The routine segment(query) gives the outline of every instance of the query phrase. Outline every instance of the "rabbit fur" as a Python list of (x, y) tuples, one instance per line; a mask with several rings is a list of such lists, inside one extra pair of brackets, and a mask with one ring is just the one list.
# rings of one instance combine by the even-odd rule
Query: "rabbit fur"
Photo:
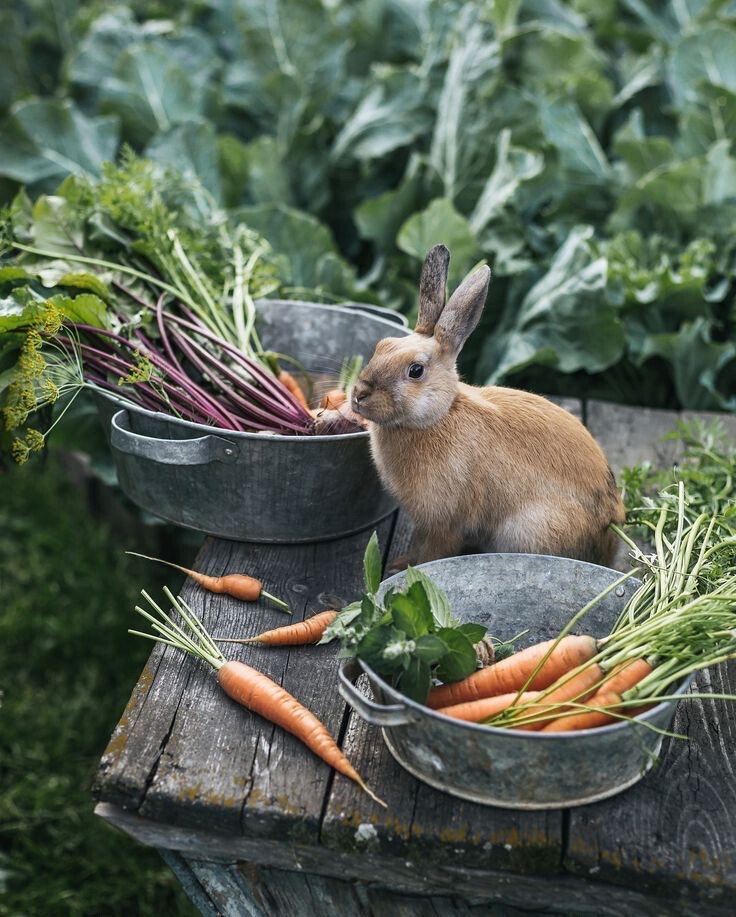
[(395, 565), (416, 564), (469, 551), (522, 552), (567, 556), (606, 565), (612, 564), (618, 541), (608, 524), (624, 522), (624, 511), (614, 476), (600, 447), (578, 419), (543, 397), (505, 387), (476, 387), (460, 382), (455, 364), (459, 351), (478, 323), (488, 292), (491, 271), (485, 265), (464, 280), (445, 305), (445, 291), (450, 252), (440, 244), (429, 252), (422, 268), (418, 322), (412, 335), (381, 340), (352, 390), (352, 408), (368, 420), (372, 454), (383, 483), (407, 511), (416, 526), (407, 556)]

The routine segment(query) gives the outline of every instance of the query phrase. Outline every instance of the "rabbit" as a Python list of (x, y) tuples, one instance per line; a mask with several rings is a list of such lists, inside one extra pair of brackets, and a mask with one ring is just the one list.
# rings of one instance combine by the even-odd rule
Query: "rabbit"
[(460, 381), (455, 363), (461, 348), (478, 323), (488, 292), (491, 271), (485, 265), (467, 277), (444, 304), (450, 251), (442, 244), (429, 251), (421, 273), (419, 311), (415, 331), (407, 336), (380, 340), (352, 390), (352, 409), (368, 421), (372, 456), (383, 483), (409, 514), (415, 527), (407, 555), (393, 565), (399, 568), (467, 552), (517, 552), (565, 556), (611, 566), (619, 542), (608, 524), (624, 522), (624, 510), (612, 470), (599, 446), (579, 419), (541, 396), (505, 387), (475, 387)]

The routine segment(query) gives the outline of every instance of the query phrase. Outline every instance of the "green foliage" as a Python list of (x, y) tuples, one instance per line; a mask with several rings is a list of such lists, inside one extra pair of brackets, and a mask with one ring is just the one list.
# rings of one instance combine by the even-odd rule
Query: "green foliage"
[(452, 619), (448, 597), (423, 571), (413, 568), (407, 569), (406, 586), (401, 592), (390, 588), (380, 601), (376, 594), (380, 585), (381, 561), (377, 537), (374, 531), (367, 545), (364, 557), (364, 578), (365, 592), (361, 600), (346, 607), (328, 629), (320, 642), (325, 643), (337, 638), (341, 642), (343, 656), (355, 656), (365, 661), (379, 674), (389, 679), (403, 693), (421, 703), (425, 701), (434, 677), (446, 682), (461, 680), (476, 669), (478, 659), (473, 645), (485, 637), (486, 628), (476, 624), (459, 625)]
[[(628, 523), (649, 537), (657, 522), (662, 504), (674, 507), (677, 501), (677, 482), (684, 482), (687, 499), (687, 512), (691, 517), (701, 513), (717, 516), (736, 529), (736, 448), (733, 439), (719, 422), (709, 423), (694, 420), (688, 423), (682, 422), (666, 438), (681, 441), (683, 449), (682, 455), (674, 469), (668, 470), (654, 468), (649, 462), (625, 468), (620, 475)], [(665, 535), (674, 537), (673, 527), (676, 516), (673, 512), (665, 528)]]
[(5, 917), (61, 914), (88, 917), (95, 915), (193, 915), (194, 911), (155, 851), (138, 845), (94, 816), (90, 785), (95, 768), (146, 658), (148, 648), (131, 642), (125, 628), (137, 591), (137, 568), (103, 526), (80, 507), (80, 493), (51, 466), (44, 469), (25, 467), (0, 476), (0, 576), (3, 596), (0, 629), (0, 912)]
[(735, 256), (736, 204), (736, 17), (732, 4), (570, 0), (506, 0), (490, 4), (437, 0), (320, 3), (316, 0), (187, 0), (177, 6), (142, 0), (111, 8), (80, 0), (16, 0), (1, 39), (8, 65), (0, 81), (0, 99), (11, 100), (0, 160), (0, 195), (26, 182), (33, 193), (51, 190), (64, 174), (95, 175), (121, 142), (200, 181), (215, 202), (245, 212), (277, 253), (279, 278), (288, 294), (316, 288), (322, 296), (373, 300), (413, 312), (421, 257), (440, 239), (452, 248), (451, 284), (481, 259), (492, 265), (494, 283), (481, 324), (461, 357), (461, 367), (474, 382), (509, 381), (516, 385), (660, 406), (734, 410), (736, 366)]

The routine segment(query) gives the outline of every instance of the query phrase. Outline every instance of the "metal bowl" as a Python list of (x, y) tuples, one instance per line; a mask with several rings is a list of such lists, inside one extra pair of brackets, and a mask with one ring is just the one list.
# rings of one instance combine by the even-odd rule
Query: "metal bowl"
[[(457, 721), (404, 697), (363, 662), (348, 660), (340, 668), (340, 693), (367, 722), (381, 726), (386, 745), (399, 764), (420, 780), (453, 795), (479, 803), (517, 809), (548, 809), (582, 805), (609, 797), (636, 783), (656, 761), (663, 736), (653, 728), (666, 731), (673, 718), (676, 702), (663, 702), (634, 721), (566, 734), (518, 732)], [(621, 576), (618, 571), (567, 558), (519, 554), (486, 554), (447, 558), (421, 566), (447, 593), (456, 619), (486, 624), (489, 634), (507, 639), (527, 627), (529, 631), (516, 648), (554, 637), (586, 603)], [(575, 632), (604, 637), (640, 582), (631, 578), (592, 608)], [(366, 675), (375, 700), (370, 700), (354, 686), (362, 672)], [(404, 584), (404, 573), (384, 581), (380, 591)], [(674, 693), (684, 694), (692, 679), (686, 680)]]
[[(266, 543), (302, 543), (344, 536), (374, 526), (396, 509), (396, 502), (383, 488), (370, 456), (368, 432), (329, 436), (289, 436), (242, 433), (199, 424), (138, 408), (112, 397), (99, 396), (98, 408), (108, 434), (121, 488), (138, 505), (160, 517), (181, 526), (225, 538)], [(264, 348), (296, 357), (311, 373), (336, 373), (344, 357), (358, 354), (369, 360), (379, 339), (408, 334), (403, 317), (388, 310), (356, 304), (334, 306), (292, 301), (264, 300), (258, 302), (259, 332)]]

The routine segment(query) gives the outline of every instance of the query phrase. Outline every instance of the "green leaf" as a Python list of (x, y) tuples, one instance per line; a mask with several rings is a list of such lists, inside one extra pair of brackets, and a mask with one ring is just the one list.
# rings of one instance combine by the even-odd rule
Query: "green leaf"
[(413, 153), (405, 175), (398, 187), (363, 201), (354, 211), (354, 217), (361, 236), (374, 242), (379, 251), (388, 252), (394, 249), (397, 234), (401, 226), (420, 205), (423, 187), (423, 178), (419, 155)]
[(511, 329), (488, 340), (484, 347), (480, 367), (481, 378), (492, 385), (532, 364), (552, 365), (566, 373), (583, 369), (588, 372), (598, 372), (615, 363), (623, 354), (625, 339), (624, 329), (614, 309), (603, 297), (607, 276), (607, 259), (597, 256), (591, 243), (593, 232), (591, 227), (576, 227), (570, 234), (553, 258), (547, 272), (529, 291), (516, 312)]
[(522, 182), (532, 179), (541, 173), (544, 166), (544, 158), (540, 153), (511, 146), (511, 131), (505, 128), (498, 137), (495, 166), (484, 186), (469, 220), (470, 229), (478, 236), (492, 219), (496, 218), (514, 195)]
[(54, 187), (63, 177), (71, 173), (90, 176), (97, 175), (103, 162), (114, 158), (118, 145), (119, 130), (117, 117), (87, 117), (70, 102), (47, 99), (36, 99), (17, 103), (11, 110), (10, 117), (3, 131), (3, 142), (0, 146), (0, 176), (4, 176), (25, 184), (46, 188)]
[(425, 634), (416, 638), (414, 655), (428, 664), (432, 665), (444, 656), (448, 650), (447, 644), (435, 634)]
[(43, 300), (33, 295), (32, 290), (22, 288), (14, 291), (6, 297), (0, 297), (0, 333), (4, 333), (24, 326), (34, 321), (38, 316), (39, 310)]
[(467, 219), (456, 211), (451, 201), (445, 198), (438, 198), (431, 202), (426, 209), (413, 215), (401, 226), (396, 243), (400, 249), (418, 260), (423, 261), (428, 251), (436, 244), (443, 243), (450, 249), (452, 255), (448, 280), (448, 285), (451, 290), (456, 287), (472, 265), (477, 260), (478, 244)]
[(598, 185), (605, 183), (610, 174), (610, 167), (607, 158), (590, 125), (575, 104), (568, 102), (556, 102), (550, 105), (546, 99), (541, 102), (539, 112), (540, 125), (548, 142), (557, 150), (560, 162), (565, 170), (570, 173), (575, 181)]
[(448, 649), (447, 653), (440, 659), (435, 672), (436, 676), (445, 683), (457, 681), (465, 677), (475, 671), (477, 666), (477, 659), (475, 651), (469, 639), (461, 632), (452, 628), (443, 628), (437, 631), (437, 637), (444, 641)]
[(431, 686), (430, 664), (420, 658), (415, 657), (409, 660), (407, 667), (400, 675), (397, 686), (402, 693), (411, 699), (419, 703), (425, 703)]
[(367, 593), (373, 596), (378, 591), (381, 581), (382, 561), (378, 541), (377, 533), (373, 532), (368, 542), (364, 553), (363, 564), (364, 586)]
[(267, 239), (278, 256), (281, 280), (284, 286), (317, 291), (324, 288), (332, 294), (351, 296), (355, 281), (352, 268), (338, 255), (331, 233), (319, 220), (312, 216), (282, 205), (263, 204), (241, 207), (232, 212), (233, 219), (242, 221)]
[(449, 600), (443, 590), (426, 574), (417, 568), (409, 567), (406, 572), (406, 581), (410, 587), (417, 583), (422, 585), (431, 608), (434, 619), (438, 627), (452, 627), (453, 621)]
[(736, 345), (733, 341), (717, 342), (712, 340), (712, 324), (701, 316), (693, 322), (684, 324), (677, 333), (652, 335), (645, 339), (639, 358), (639, 365), (654, 356), (662, 357), (671, 365), (678, 398), (684, 407), (695, 410), (716, 410), (729, 408), (724, 398), (717, 390), (718, 374), (736, 360)]
[(369, 86), (366, 94), (348, 117), (336, 138), (331, 153), (332, 160), (338, 160), (350, 156), (364, 160), (378, 158), (412, 143), (427, 127), (426, 113), (421, 109), (425, 90), (419, 77), (408, 69), (379, 76), (377, 84)]
[(486, 635), (487, 629), (485, 626), (476, 623), (468, 622), (460, 625), (455, 629), (464, 635), (469, 641), (473, 645), (481, 641)]
[(103, 300), (92, 294), (81, 294), (73, 298), (62, 295), (55, 295), (48, 300), (69, 320), (80, 324), (87, 324), (102, 328), (109, 328), (109, 320), (106, 306)]
[(191, 33), (175, 48), (164, 38), (152, 39), (140, 44), (127, 47), (112, 64), (114, 69), (100, 83), (99, 94), (101, 107), (120, 116), (127, 136), (137, 143), (145, 143), (158, 133), (168, 131), (176, 124), (194, 119), (205, 114), (210, 80), (217, 65), (217, 59), (209, 39), (201, 33)]
[(683, 37), (673, 51), (671, 62), (671, 84), (676, 99), (681, 105), (695, 100), (702, 84), (712, 84), (736, 93), (736, 31), (720, 25), (709, 25)]
[(410, 637), (414, 638), (428, 633), (433, 626), (433, 618), (428, 605), (423, 607), (416, 604), (409, 595), (396, 593), (391, 597), (390, 609), (394, 625)]
[(219, 204), (222, 198), (217, 141), (214, 127), (207, 121), (200, 120), (183, 123), (157, 135), (146, 148), (144, 155), (148, 158), (174, 168), (187, 180), (195, 184), (200, 183), (211, 194), (213, 199)]

